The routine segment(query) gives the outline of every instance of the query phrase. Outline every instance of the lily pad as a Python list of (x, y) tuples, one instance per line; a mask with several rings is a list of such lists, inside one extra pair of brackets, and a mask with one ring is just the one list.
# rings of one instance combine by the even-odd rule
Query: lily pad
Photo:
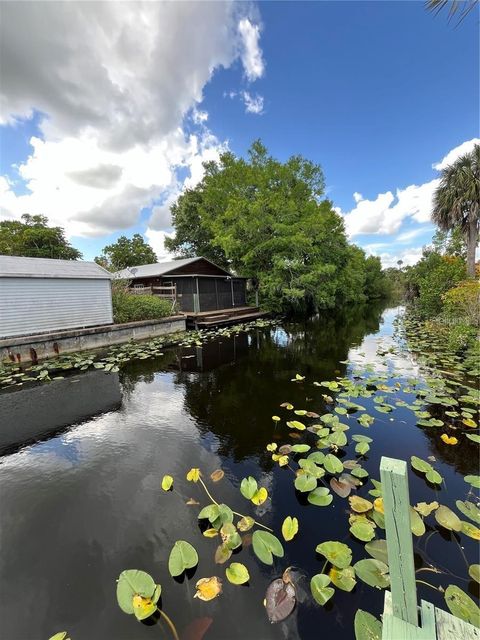
[(182, 574), (187, 569), (194, 568), (198, 563), (198, 555), (194, 547), (190, 543), (180, 540), (176, 541), (170, 553), (168, 564), (169, 571), (172, 577), (176, 577)]
[(296, 489), (301, 492), (309, 492), (313, 490), (317, 485), (317, 479), (312, 475), (308, 473), (302, 473), (296, 477), (294, 484)]
[(354, 624), (355, 634), (356, 640), (382, 640), (382, 623), (370, 613), (362, 610), (358, 609), (355, 615)]
[(326, 487), (318, 487), (309, 493), (307, 497), (308, 502), (313, 505), (322, 507), (330, 505), (333, 500), (333, 496)]
[(343, 470), (343, 465), (341, 461), (337, 457), (332, 454), (326, 454), (323, 464), (326, 471), (331, 474), (341, 473)]
[(298, 531), (299, 527), (298, 523), (298, 519), (295, 517), (287, 516), (284, 521), (282, 525), (282, 535), (286, 541), (291, 541)]
[(362, 541), (367, 542), (371, 541), (375, 537), (374, 526), (371, 522), (367, 521), (356, 521), (351, 525), (350, 529), (349, 529), (353, 536)]
[(135, 614), (138, 619), (144, 619), (150, 616), (154, 612), (161, 593), (161, 586), (156, 584), (151, 576), (144, 571), (131, 569), (122, 571), (117, 582), (117, 589), (116, 593), (119, 606), (126, 614)]
[(456, 585), (449, 585), (446, 590), (444, 596), (447, 605), (452, 614), (460, 618), (468, 623), (478, 627), (480, 626), (480, 609), (470, 597)]
[(387, 545), (386, 540), (382, 539), (378, 539), (367, 543), (365, 546), (365, 549), (369, 555), (375, 559), (379, 560), (388, 566), (388, 558)]
[(241, 483), (240, 488), (240, 492), (246, 499), (251, 500), (257, 491), (258, 487), (257, 481), (251, 476), (247, 477), (249, 478), (244, 478)]
[(173, 477), (169, 475), (164, 475), (162, 479), (161, 486), (161, 487), (164, 491), (168, 491), (172, 488), (173, 484)]
[(334, 594), (334, 589), (328, 586), (331, 581), (327, 575), (323, 574), (317, 574), (312, 577), (310, 582), (310, 586), (311, 592), (313, 596), (317, 603), (323, 606)]
[(333, 565), (340, 569), (343, 569), (347, 567), (351, 564), (352, 556), (352, 551), (346, 544), (336, 541), (326, 541), (316, 546), (316, 552), (322, 555)]
[(357, 513), (363, 513), (368, 511), (372, 509), (374, 505), (370, 501), (363, 498), (359, 496), (350, 496), (349, 498), (350, 508)]
[(269, 532), (257, 530), (253, 533), (252, 542), (253, 549), (257, 557), (263, 562), (268, 565), (273, 565), (273, 556), (281, 558), (284, 554), (283, 546), (278, 538)]
[(265, 605), (268, 618), (271, 623), (276, 623), (281, 621), (288, 617), (295, 607), (296, 601), (296, 591), (294, 585), (290, 582), (286, 582), (281, 578), (272, 581), (267, 589), (265, 597)]
[(471, 485), (472, 486), (480, 489), (480, 476), (476, 475), (468, 475), (464, 477), (464, 481)]
[(469, 566), (468, 572), (470, 577), (478, 583), (480, 583), (480, 564), (473, 564)]
[(465, 501), (457, 500), (456, 505), (457, 509), (464, 515), (475, 523), (480, 525), (480, 509), (473, 503), (469, 501)]
[(343, 569), (339, 569), (335, 566), (330, 569), (329, 574), (328, 574), (331, 580), (334, 585), (342, 590), (349, 592), (353, 589), (356, 583), (354, 567), (348, 566)]
[(388, 566), (380, 560), (370, 558), (368, 559), (361, 560), (354, 564), (355, 574), (363, 581), (370, 586), (380, 588), (387, 588), (390, 584), (390, 578), (388, 572)]
[(245, 584), (250, 578), (250, 576), (247, 567), (241, 563), (233, 562), (226, 570), (226, 575), (228, 580), (233, 584), (238, 585)]
[(439, 505), (441, 506), (435, 511), (435, 518), (438, 523), (443, 527), (449, 530), (458, 532), (462, 530), (462, 525), (460, 520), (456, 514), (447, 507), (443, 505)]

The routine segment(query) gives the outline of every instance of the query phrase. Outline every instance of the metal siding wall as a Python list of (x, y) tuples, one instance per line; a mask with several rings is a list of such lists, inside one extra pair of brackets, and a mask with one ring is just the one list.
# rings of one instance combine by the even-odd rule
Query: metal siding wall
[(37, 278), (0, 278), (0, 338), (11, 336), (44, 332), (88, 326), (108, 324), (113, 323), (111, 296), (111, 287), (109, 279)]

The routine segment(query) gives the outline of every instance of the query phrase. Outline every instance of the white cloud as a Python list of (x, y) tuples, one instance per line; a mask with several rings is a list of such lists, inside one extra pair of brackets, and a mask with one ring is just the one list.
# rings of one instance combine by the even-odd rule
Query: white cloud
[(395, 243), (401, 244), (410, 242), (414, 239), (424, 234), (428, 231), (433, 231), (433, 228), (429, 226), (425, 227), (422, 227), (404, 232), (398, 235), (394, 240)]
[(258, 94), (254, 96), (247, 91), (243, 91), (242, 95), (247, 113), (251, 113), (259, 115), (263, 113), (264, 102), (264, 98)]
[[(31, 139), (32, 153), (17, 169), (29, 192), (18, 197), (13, 190), (14, 179), (0, 179), (0, 209), (2, 217), (15, 218), (26, 212), (45, 214), (52, 223), (63, 225), (69, 235), (91, 236), (128, 228), (138, 223), (142, 209), (152, 206), (151, 231), (167, 231), (170, 223), (165, 205), (185, 187), (194, 185), (203, 176), (203, 161), (217, 158), (226, 145), (213, 136), (206, 126), (208, 114), (199, 108), (204, 88), (217, 68), (230, 66), (235, 59), (242, 58), (248, 78), (254, 79), (263, 73), (264, 67), (259, 42), (260, 29), (250, 20), (238, 19), (243, 7), (228, 1), (211, 3), (108, 2), (104, 3), (67, 2), (63, 3), (5, 3), (0, 28), (2, 79), (0, 87), (0, 122), (10, 123), (38, 112), (45, 116), (40, 123), (41, 136)], [(197, 132), (186, 134), (182, 124), (188, 116)], [(179, 185), (177, 169), (185, 170), (186, 179)]]
[[(371, 200), (364, 198), (359, 192), (355, 192), (353, 196), (356, 206), (350, 211), (344, 214), (338, 207), (337, 210), (343, 215), (347, 232), (350, 237), (366, 234), (391, 235), (398, 232), (404, 220), (409, 218), (418, 223), (425, 223), (430, 221), (431, 215), (433, 194), (439, 183), (439, 177), (419, 185), (410, 185), (405, 188), (397, 188), (395, 194), (391, 191), (378, 194), (376, 198)], [(439, 170), (454, 162), (458, 157), (472, 149), (475, 143), (479, 143), (480, 139), (473, 139), (460, 145), (453, 149), (438, 163), (432, 166)]]
[(418, 247), (411, 249), (407, 249), (401, 252), (395, 254), (383, 253), (373, 255), (379, 255), (383, 268), (398, 267), (398, 261), (402, 260), (403, 266), (411, 266), (417, 263), (422, 258), (422, 247)]
[(263, 60), (262, 53), (259, 42), (260, 40), (260, 26), (252, 23), (249, 18), (244, 18), (239, 21), (238, 28), (241, 38), (242, 45), (241, 57), (247, 79), (253, 81), (262, 77), (265, 70), (265, 64)]
[(466, 141), (460, 145), (451, 150), (441, 161), (433, 164), (432, 167), (439, 171), (454, 163), (459, 157), (463, 155), (472, 151), (475, 144), (480, 144), (480, 138), (473, 138), (472, 140)]
[(155, 252), (159, 261), (166, 260), (171, 258), (171, 254), (165, 249), (164, 242), (166, 237), (172, 237), (174, 233), (170, 233), (162, 230), (156, 230), (149, 228), (145, 231), (145, 236), (148, 242)]

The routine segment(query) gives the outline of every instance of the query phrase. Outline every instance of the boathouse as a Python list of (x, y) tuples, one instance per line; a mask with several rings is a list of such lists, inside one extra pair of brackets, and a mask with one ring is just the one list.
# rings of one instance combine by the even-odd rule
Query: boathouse
[(0, 338), (43, 333), (71, 329), (112, 324), (113, 320), (111, 292), (111, 274), (94, 262), (10, 256), (0, 255)]
[(173, 299), (181, 311), (189, 313), (199, 313), (243, 307), (246, 305), (246, 279), (235, 275), (223, 268), (216, 265), (204, 257), (192, 257), (129, 268), (116, 272), (113, 277), (129, 280), (133, 292), (144, 293), (149, 293)]

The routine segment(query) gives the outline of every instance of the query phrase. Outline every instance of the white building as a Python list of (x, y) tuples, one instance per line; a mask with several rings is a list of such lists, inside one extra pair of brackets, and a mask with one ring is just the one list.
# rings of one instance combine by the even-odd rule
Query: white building
[(0, 339), (12, 336), (28, 335), (70, 329), (111, 324), (113, 320), (111, 290), (111, 274), (100, 266), (93, 262), (7, 256), (0, 255)]

